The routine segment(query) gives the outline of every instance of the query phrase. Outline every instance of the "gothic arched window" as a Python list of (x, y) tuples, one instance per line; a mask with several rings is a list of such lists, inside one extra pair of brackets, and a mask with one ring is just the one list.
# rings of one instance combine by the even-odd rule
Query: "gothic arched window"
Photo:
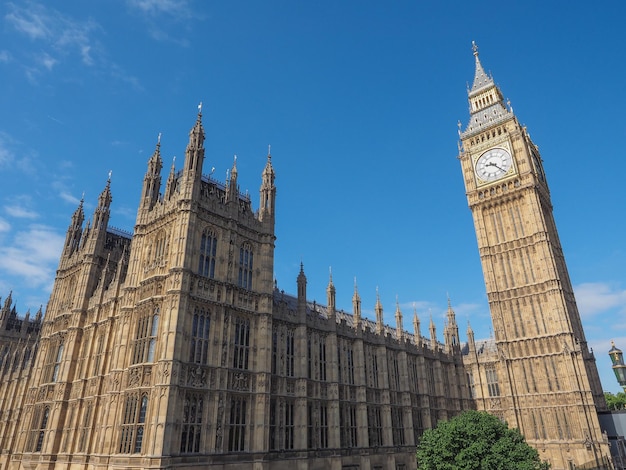
[(193, 315), (191, 340), (190, 357), (189, 361), (198, 364), (208, 364), (209, 333), (210, 331), (210, 312), (196, 308)]
[(252, 290), (253, 254), (252, 247), (246, 242), (240, 249), (239, 271), (238, 280), (238, 285), (245, 289)]
[(217, 246), (217, 239), (215, 233), (211, 231), (204, 231), (201, 237), (198, 274), (213, 279), (215, 275), (216, 254)]

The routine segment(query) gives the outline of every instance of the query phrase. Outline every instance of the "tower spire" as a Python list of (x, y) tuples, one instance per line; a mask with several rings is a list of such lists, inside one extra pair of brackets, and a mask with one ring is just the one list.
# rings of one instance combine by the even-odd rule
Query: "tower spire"
[(475, 73), (472, 87), (468, 91), (468, 97), (470, 108), (470, 120), (465, 131), (460, 133), (461, 139), (466, 139), (467, 137), (514, 116), (512, 111), (506, 107), (503, 96), (499, 88), (495, 84), (493, 78), (485, 72), (480, 60), (476, 43), (472, 42), (473, 54), (475, 58)]
[(162, 158), (160, 153), (161, 137), (161, 133), (159, 133), (155, 150), (151, 157), (148, 159), (147, 169), (144, 180), (142, 204), (144, 208), (151, 209), (158, 200), (160, 191), (161, 181)]
[(379, 294), (378, 287), (376, 287), (376, 302), (375, 306), (376, 322), (376, 329), (378, 334), (382, 334), (384, 330), (383, 317), (383, 308), (381, 303)]
[(489, 85), (494, 85), (493, 78), (486, 74), (483, 68), (479, 58), (478, 45), (472, 40), (472, 46), (473, 54), (475, 58), (475, 74), (473, 84), (471, 90), (473, 92)]
[(354, 279), (354, 292), (352, 300), (353, 306), (354, 325), (357, 330), (360, 328), (361, 318), (361, 299), (358, 290), (356, 276)]
[(330, 317), (334, 318), (335, 314), (336, 304), (335, 302), (336, 298), (336, 292), (335, 287), (333, 283), (332, 276), (332, 268), (329, 267), (329, 283), (327, 289), (327, 301), (329, 316)]
[(187, 181), (198, 181), (201, 179), (202, 167), (204, 159), (204, 148), (203, 143), (205, 139), (205, 135), (202, 123), (202, 102), (198, 106), (198, 112), (196, 121), (189, 134), (189, 141), (186, 149), (184, 167), (183, 173), (184, 172)]
[(271, 146), (268, 145), (268, 152), (266, 164), (262, 174), (262, 182), (260, 190), (260, 202), (259, 219), (262, 221), (266, 219), (273, 221), (274, 219), (274, 213), (276, 190), (274, 183), (275, 179), (275, 174), (271, 162)]

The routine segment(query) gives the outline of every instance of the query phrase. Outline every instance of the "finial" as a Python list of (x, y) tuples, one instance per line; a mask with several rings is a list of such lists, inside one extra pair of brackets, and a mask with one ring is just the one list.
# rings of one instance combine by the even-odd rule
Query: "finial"
[(472, 40), (472, 48), (474, 56), (478, 57), (478, 47), (474, 40), (473, 42)]
[(175, 165), (176, 157), (177, 156), (173, 156), (172, 164)]
[(332, 266), (329, 266), (329, 277), (331, 284), (332, 282)]
[(85, 193), (83, 190), (81, 197), (80, 204), (82, 205), (84, 202)]
[(159, 132), (157, 140), (157, 145), (160, 145), (161, 139), (161, 135), (163, 135)]
[(234, 164), (236, 164), (237, 160), (237, 156), (238, 155), (234, 154)]
[(271, 156), (271, 146), (272, 145), (268, 144), (268, 157)]
[(198, 114), (201, 114), (202, 112), (202, 101), (201, 101), (198, 106)]
[(112, 170), (110, 170), (108, 174), (108, 178), (107, 182), (109, 183), (111, 182)]

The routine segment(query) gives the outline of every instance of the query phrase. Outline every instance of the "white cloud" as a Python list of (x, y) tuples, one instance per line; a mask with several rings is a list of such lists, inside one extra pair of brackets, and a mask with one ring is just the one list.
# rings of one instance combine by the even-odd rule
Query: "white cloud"
[(58, 63), (58, 60), (54, 58), (48, 54), (44, 52), (39, 57), (39, 62), (42, 66), (48, 70), (52, 70), (54, 66)]
[(4, 50), (1, 50), (0, 53), (0, 62), (8, 63), (11, 59), (11, 55), (8, 51)]
[(618, 286), (608, 283), (596, 282), (594, 283), (586, 283), (580, 284), (574, 287), (575, 294), (581, 317), (586, 318), (617, 308), (622, 312), (626, 311), (626, 290)]
[(130, 6), (140, 10), (145, 13), (151, 15), (164, 14), (173, 15), (180, 18), (186, 18), (191, 16), (191, 10), (187, 0), (129, 0), (128, 3)]
[(10, 231), (11, 227), (10, 223), (4, 219), (2, 218), (0, 218), (0, 233)]
[(32, 41), (38, 41), (45, 50), (35, 58), (37, 66), (25, 65), (27, 77), (33, 83), (37, 82), (37, 72), (42, 67), (49, 71), (64, 58), (78, 55), (83, 64), (91, 67), (95, 62), (93, 55), (95, 41), (93, 35), (100, 28), (98, 24), (91, 20), (77, 20), (43, 4), (32, 2), (27, 2), (23, 5), (9, 4), (9, 13), (5, 15), (5, 21), (19, 33), (26, 36)]
[(23, 231), (17, 232), (12, 240), (0, 247), (0, 269), (11, 276), (21, 277), (32, 287), (49, 286), (53, 280), (56, 266), (64, 241), (64, 237), (50, 227), (42, 225), (32, 225)]
[(4, 208), (7, 213), (11, 216), (16, 218), (29, 219), (34, 219), (38, 217), (37, 213), (23, 206), (17, 205), (5, 205)]
[(52, 34), (48, 25), (50, 19), (42, 6), (29, 2), (28, 7), (20, 8), (11, 2), (8, 6), (11, 11), (5, 16), (6, 21), (10, 24), (17, 30), (27, 36), (32, 40), (49, 38)]

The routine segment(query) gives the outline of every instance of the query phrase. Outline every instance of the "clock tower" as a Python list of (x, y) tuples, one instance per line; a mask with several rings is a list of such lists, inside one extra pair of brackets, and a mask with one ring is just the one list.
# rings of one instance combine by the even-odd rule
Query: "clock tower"
[(503, 418), (513, 427), (518, 427), (529, 443), (538, 449), (540, 457), (551, 462), (553, 470), (579, 468), (612, 468), (608, 442), (601, 432), (597, 412), (606, 408), (593, 354), (588, 348), (555, 224), (549, 189), (538, 148), (518, 120), (491, 76), (484, 72), (474, 43), (475, 77), (469, 92), (470, 122), (460, 134), (461, 145), (460, 158), (469, 206), (472, 212), (495, 336), (495, 346), (483, 349), (492, 355), (490, 362), (479, 358), (475, 347), (471, 348), (475, 359), (470, 380), (485, 387), (478, 387), (475, 396), (478, 406)]

